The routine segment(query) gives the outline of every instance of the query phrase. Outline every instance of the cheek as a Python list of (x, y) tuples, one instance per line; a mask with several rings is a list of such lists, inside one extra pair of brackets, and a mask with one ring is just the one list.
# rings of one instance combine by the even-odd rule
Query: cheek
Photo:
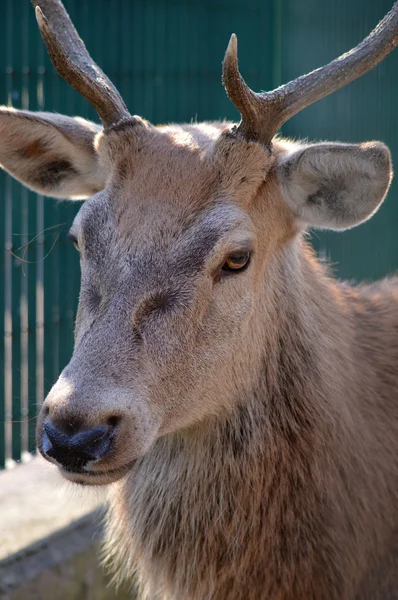
[(74, 327), (74, 347), (76, 348), (82, 338), (89, 328), (89, 324), (87, 323), (87, 319), (83, 319), (83, 312), (80, 301), (79, 304), (76, 316)]
[(213, 298), (203, 319), (193, 327), (187, 323), (185, 328), (181, 323), (179, 330), (181, 334), (174, 349), (174, 354), (164, 354), (164, 363), (150, 360), (153, 368), (150, 386), (151, 394), (158, 399), (167, 414), (180, 406), (182, 410), (189, 410), (197, 395), (201, 396), (204, 390), (210, 390), (221, 373), (232, 365), (251, 339), (250, 333), (251, 317), (254, 311), (254, 292), (246, 290), (239, 293), (231, 294), (229, 298), (224, 295)]
[(247, 328), (249, 324), (254, 311), (255, 301), (255, 293), (247, 279), (238, 286), (233, 286), (228, 282), (219, 284), (222, 286), (221, 293), (214, 298), (209, 316), (211, 323), (212, 334), (214, 340), (224, 341), (228, 344), (232, 343), (234, 339), (240, 338)]
[(76, 317), (74, 329), (74, 345), (75, 351), (79, 346), (83, 339), (87, 338), (92, 328), (95, 318), (95, 314), (90, 314), (88, 310), (87, 311), (80, 300)]

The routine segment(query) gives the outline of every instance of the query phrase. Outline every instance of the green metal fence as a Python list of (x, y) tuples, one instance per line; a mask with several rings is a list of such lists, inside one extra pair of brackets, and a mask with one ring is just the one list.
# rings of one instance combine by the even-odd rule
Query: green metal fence
[[(238, 117), (220, 85), (221, 60), (230, 34), (234, 30), (239, 36), (241, 69), (250, 86), (257, 90), (268, 89), (321, 65), (354, 45), (365, 36), (390, 8), (393, 0), (327, 0), (321, 3), (316, 0), (108, 0), (65, 0), (66, 5), (89, 50), (120, 90), (132, 113), (141, 114), (153, 122), (180, 121)], [(35, 195), (1, 172), (0, 177), (0, 243), (3, 250), (0, 265), (0, 334), (4, 341), (0, 346), (0, 438), (0, 467), (27, 455), (35, 449), (34, 433), (36, 409), (72, 353), (72, 333), (79, 286), (79, 269), (77, 255), (66, 239), (66, 234), (79, 205), (56, 201)], [(0, 0), (0, 102), (32, 110), (42, 109), (97, 119), (91, 107), (53, 72), (39, 35), (29, 0)], [(349, 141), (381, 139), (389, 145), (394, 156), (398, 157), (397, 88), (396, 80), (398, 53), (387, 58), (378, 69), (330, 97), (307, 109), (285, 126), (283, 134), (295, 137)], [(388, 200), (373, 220), (357, 229), (341, 234), (315, 233), (312, 238), (317, 249), (332, 260), (335, 272), (345, 278), (371, 279), (394, 271), (398, 265), (398, 187), (394, 184)]]

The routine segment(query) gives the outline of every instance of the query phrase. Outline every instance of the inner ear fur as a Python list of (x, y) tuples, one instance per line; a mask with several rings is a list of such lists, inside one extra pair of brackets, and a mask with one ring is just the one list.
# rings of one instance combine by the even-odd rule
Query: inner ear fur
[(352, 227), (370, 218), (377, 210), (383, 201), (388, 190), (392, 177), (391, 155), (388, 149), (382, 142), (369, 142), (360, 144), (322, 143), (297, 147), (279, 155), (279, 163), (277, 169), (278, 180), (281, 187), (283, 198), (292, 210), (296, 218), (306, 224), (321, 228), (334, 229), (344, 229)]
[(0, 107), (0, 164), (5, 170), (32, 190), (52, 197), (79, 199), (89, 197), (105, 187), (105, 177), (98, 160), (98, 154), (95, 148), (95, 139), (102, 127), (84, 119), (55, 114), (15, 110), (8, 107)]

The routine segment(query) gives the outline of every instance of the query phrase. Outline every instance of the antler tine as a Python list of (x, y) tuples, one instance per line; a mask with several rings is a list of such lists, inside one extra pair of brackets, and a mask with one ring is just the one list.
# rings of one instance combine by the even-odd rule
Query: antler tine
[(241, 121), (235, 133), (248, 140), (258, 141), (268, 145), (281, 126), (289, 119), (307, 106), (339, 89), (372, 69), (384, 59), (398, 45), (398, 1), (396, 1), (390, 11), (371, 33), (358, 46), (326, 65), (296, 79), (270, 92), (258, 93), (253, 92), (244, 81), (238, 69), (237, 48), (237, 39), (233, 33), (223, 63), (223, 84), (229, 97), (241, 114)]
[(116, 88), (95, 62), (91, 58), (69, 17), (63, 5), (61, 0), (32, 0), (35, 9), (38, 25), (52, 62), (58, 73), (86, 99), (96, 110), (105, 128), (121, 120), (130, 116), (125, 104)]

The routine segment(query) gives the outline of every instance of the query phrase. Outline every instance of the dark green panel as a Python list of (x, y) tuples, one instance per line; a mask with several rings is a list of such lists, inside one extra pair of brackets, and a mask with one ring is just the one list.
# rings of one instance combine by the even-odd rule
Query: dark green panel
[[(360, 142), (370, 140), (381, 140), (389, 146), (395, 159), (398, 155), (398, 90), (397, 85), (398, 55), (396, 51), (373, 71), (341, 90), (309, 107), (290, 121), (284, 128), (284, 135), (313, 140), (325, 140), (349, 142)], [(329, 3), (320, 3), (313, 0), (298, 3), (293, 0), (283, 0), (283, 81), (288, 80), (328, 62), (354, 46), (367, 35), (392, 6), (392, 0), (380, 0), (374, 2), (359, 0), (335, 0)], [(334, 271), (339, 277), (362, 280), (374, 279), (392, 272), (398, 268), (398, 183), (394, 182), (385, 202), (374, 218), (359, 227), (344, 233), (313, 232), (314, 246), (332, 261)]]

